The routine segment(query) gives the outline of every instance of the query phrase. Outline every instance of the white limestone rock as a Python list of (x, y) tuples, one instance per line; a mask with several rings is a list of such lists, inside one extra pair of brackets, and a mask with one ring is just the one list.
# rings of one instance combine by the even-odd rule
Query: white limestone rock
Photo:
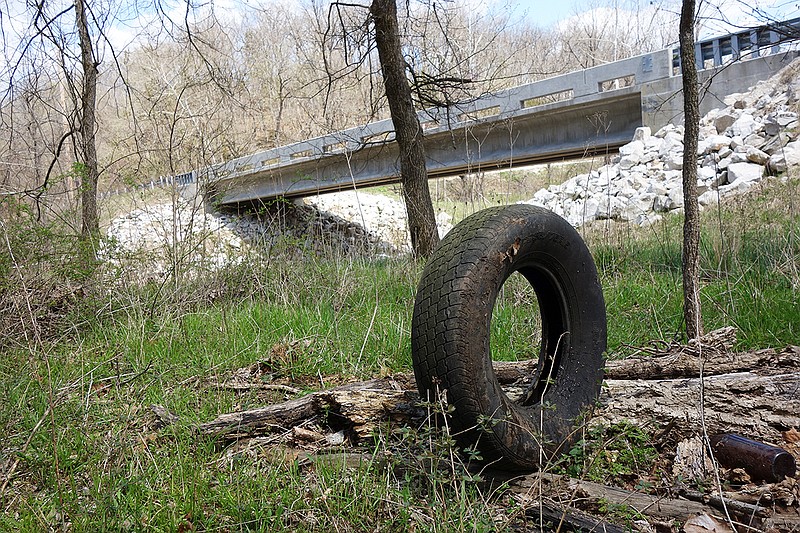
[(763, 177), (765, 168), (763, 165), (756, 164), (748, 162), (743, 162), (739, 163), (733, 163), (728, 166), (728, 183), (731, 185), (736, 185), (745, 182), (755, 182), (759, 180)]
[(766, 143), (768, 139), (764, 136), (758, 133), (754, 133), (744, 138), (744, 144), (748, 147), (752, 147), (759, 148), (763, 147)]
[(787, 144), (783, 149), (775, 151), (775, 153), (769, 158), (768, 165), (769, 169), (775, 172), (785, 172), (791, 167), (795, 167), (800, 166), (800, 141), (794, 141)]
[(666, 168), (670, 170), (678, 170), (682, 169), (683, 165), (683, 152), (672, 152), (664, 157), (665, 161)]
[(645, 143), (640, 140), (634, 140), (627, 144), (620, 147), (619, 152), (622, 156), (636, 154), (640, 156), (644, 153), (645, 147)]
[[(698, 187), (700, 205), (705, 206), (717, 203), (718, 199), (749, 190), (762, 178), (766, 167), (772, 172), (783, 172), (793, 165), (800, 164), (800, 151), (796, 110), (785, 107), (800, 96), (800, 82), (795, 81), (798, 76), (783, 73), (771, 81), (758, 83), (750, 92), (725, 98), (726, 108), (712, 111), (701, 119), (698, 149)], [(614, 163), (591, 173), (566, 182), (559, 188), (549, 187), (550, 197), (537, 192), (531, 202), (546, 200), (549, 206), (576, 224), (591, 218), (611, 218), (643, 224), (658, 217), (654, 212), (678, 211), (682, 209), (683, 126), (668, 124), (653, 134), (645, 128), (636, 129), (632, 142), (622, 147)], [(800, 74), (800, 59), (792, 67)]]
[(710, 206), (718, 204), (719, 195), (716, 190), (708, 190), (698, 196), (698, 203), (702, 206)]
[(668, 190), (663, 183), (659, 182), (651, 182), (648, 186), (645, 192), (657, 196), (664, 196), (667, 194)]
[(704, 182), (712, 181), (717, 179), (717, 173), (715, 168), (711, 167), (704, 166), (698, 168), (698, 182)]
[(646, 126), (636, 128), (634, 132), (633, 139), (635, 141), (644, 141), (648, 139), (652, 135), (651, 128)]
[(743, 112), (730, 127), (731, 133), (735, 136), (746, 137), (751, 134), (756, 132), (763, 126), (757, 122), (751, 113), (747, 112)]
[(551, 190), (552, 186), (551, 189), (541, 189), (534, 194), (529, 203), (540, 206), (545, 207), (556, 198), (556, 194)]
[(731, 138), (727, 136), (723, 135), (714, 135), (704, 139), (707, 150), (705, 153), (712, 151), (717, 152), (724, 149), (729, 148), (731, 144)]
[(734, 195), (743, 194), (747, 192), (754, 186), (754, 182), (750, 181), (740, 180), (739, 181), (725, 185), (719, 186), (718, 191), (721, 197), (726, 197)]
[(444, 237), (453, 227), (452, 220), (452, 216), (445, 212), (439, 212), (436, 216), (437, 229), (440, 239)]

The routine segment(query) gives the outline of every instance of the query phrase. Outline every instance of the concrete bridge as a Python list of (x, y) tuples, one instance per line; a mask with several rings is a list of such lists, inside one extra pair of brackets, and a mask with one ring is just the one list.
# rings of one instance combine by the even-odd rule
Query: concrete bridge
[[(655, 130), (668, 123), (682, 121), (681, 79), (677, 49), (670, 48), (520, 86), (478, 99), (467, 106), (429, 109), (418, 113), (424, 130), (429, 178), (440, 177), (611, 152), (630, 141), (636, 128), (646, 124)], [(222, 205), (264, 201), (280, 197), (290, 198), (399, 181), (398, 151), (391, 121), (385, 120), (245, 156), (192, 174), (190, 180), (202, 183), (207, 200)], [(700, 113), (721, 107), (724, 96), (743, 91), (774, 74), (799, 54), (780, 45), (789, 31), (800, 32), (800, 18), (776, 26), (753, 28), (696, 43), (696, 57), (704, 89)]]

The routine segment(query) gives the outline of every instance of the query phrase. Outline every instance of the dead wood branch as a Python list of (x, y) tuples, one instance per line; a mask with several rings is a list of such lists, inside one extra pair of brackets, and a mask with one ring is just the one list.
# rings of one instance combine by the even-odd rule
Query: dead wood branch
[[(780, 352), (766, 350), (744, 354), (729, 354), (709, 358), (705, 363), (705, 416), (711, 432), (734, 432), (775, 445), (782, 442), (782, 431), (800, 426), (800, 348), (790, 347)], [(332, 427), (353, 429), (358, 435), (368, 436), (377, 425), (388, 420), (407, 421), (411, 417), (424, 415), (415, 405), (418, 401), (412, 374), (400, 374), (392, 377), (370, 380), (312, 393), (301, 398), (248, 411), (220, 415), (217, 419), (199, 426), (202, 433), (229, 439), (248, 437), (289, 429), (310, 418), (324, 418)], [(596, 421), (612, 423), (627, 420), (641, 423), (656, 422), (660, 427), (679, 427), (677, 435), (696, 433), (699, 427), (699, 409), (700, 380), (696, 376), (679, 379), (608, 379)], [(662, 368), (658, 375), (699, 375), (699, 363), (683, 356), (679, 365), (673, 355), (648, 358), (651, 368)], [(535, 365), (532, 361), (495, 363), (496, 374), (502, 385), (511, 385), (529, 378)], [(614, 376), (639, 375), (634, 363), (609, 363), (609, 374)]]
[(415, 392), (409, 390), (413, 384), (409, 375), (400, 375), (393, 378), (382, 378), (342, 386), (327, 390), (315, 392), (301, 398), (257, 409), (220, 415), (214, 420), (200, 426), (201, 433), (231, 440), (239, 438), (251, 437), (279, 430), (284, 431), (312, 418), (323, 418), (332, 427), (352, 429), (360, 436), (368, 436), (376, 425), (390, 419), (406, 421), (419, 411), (415, 405), (419, 399)]
[(605, 370), (607, 379), (640, 379), (649, 380), (699, 376), (702, 362), (705, 375), (722, 374), (749, 371), (763, 375), (767, 374), (784, 373), (800, 370), (800, 347), (790, 346), (779, 352), (769, 349), (752, 352), (734, 353), (717, 350), (704, 350), (702, 358), (693, 350), (670, 351), (656, 356), (633, 357), (618, 361), (609, 361)]
[(246, 383), (231, 381), (225, 382), (214, 382), (210, 383), (211, 387), (222, 389), (226, 389), (238, 391), (242, 391), (259, 390), (281, 392), (294, 395), (301, 393), (301, 390), (287, 385), (268, 383)]
[[(697, 500), (685, 499), (677, 494), (670, 495), (654, 495), (635, 492), (591, 482), (544, 473), (535, 473), (513, 480), (510, 484), (511, 489), (522, 503), (535, 501), (538, 494), (547, 494), (549, 499), (559, 498), (561, 506), (579, 501), (584, 505), (626, 506), (637, 513), (648, 517), (683, 523), (687, 517), (700, 514), (716, 515), (722, 518), (719, 510), (725, 505), (742, 523), (751, 527), (762, 528), (768, 519), (771, 523), (777, 521), (784, 522), (786, 517), (767, 518), (771, 513), (769, 509), (755, 505), (747, 504), (718, 496)], [(538, 501), (532, 505), (538, 505)]]
[(627, 533), (630, 529), (596, 517), (573, 508), (562, 507), (549, 502), (539, 502), (526, 508), (525, 515), (540, 518), (543, 526), (543, 531), (563, 531), (565, 526), (570, 526), (569, 530), (611, 533)]

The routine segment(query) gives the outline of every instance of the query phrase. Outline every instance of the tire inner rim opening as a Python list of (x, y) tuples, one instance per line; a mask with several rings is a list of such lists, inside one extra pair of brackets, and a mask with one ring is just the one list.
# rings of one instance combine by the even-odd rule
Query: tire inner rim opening
[[(537, 365), (531, 382), (517, 401), (521, 406), (541, 405), (549, 387), (557, 378), (563, 355), (569, 351), (569, 333), (566, 326), (569, 322), (569, 311), (563, 303), (565, 298), (552, 272), (542, 268), (526, 267), (515, 270), (511, 270), (501, 286), (505, 288), (510, 279), (513, 283), (513, 274), (518, 273), (523, 277), (534, 291), (538, 305), (541, 328), (541, 337)], [(496, 301), (491, 315), (495, 315), (498, 306)]]

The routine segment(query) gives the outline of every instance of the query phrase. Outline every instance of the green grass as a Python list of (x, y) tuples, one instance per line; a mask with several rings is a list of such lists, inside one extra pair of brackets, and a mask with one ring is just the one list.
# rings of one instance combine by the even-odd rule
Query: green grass
[[(778, 347), (797, 342), (799, 337), (800, 307), (796, 303), (800, 289), (800, 228), (797, 207), (787, 206), (785, 200), (798, 197), (800, 186), (796, 180), (786, 183), (773, 181), (747, 196), (728, 201), (721, 211), (709, 209), (704, 212), (701, 236), (701, 297), (705, 331), (727, 326), (736, 326), (740, 349)], [(610, 230), (601, 221), (584, 231), (602, 276), (609, 320), (609, 346), (612, 353), (625, 343), (639, 345), (654, 338), (668, 340), (682, 329), (682, 294), (681, 265), (682, 217), (672, 216), (650, 227), (634, 232), (628, 227), (615, 227)]]
[[(194, 431), (197, 424), (229, 411), (255, 407), (284, 399), (283, 392), (235, 391), (216, 387), (237, 369), (260, 362), (265, 370), (261, 378), (307, 391), (351, 380), (410, 370), (410, 323), (413, 301), (422, 265), (406, 258), (378, 259), (308, 254), (291, 247), (267, 259), (255, 257), (220, 273), (168, 283), (130, 284), (120, 277), (112, 288), (82, 285), (82, 296), (64, 300), (38, 288), (86, 281), (59, 258), (51, 275), (43, 276), (47, 264), (36, 264), (27, 293), (18, 291), (18, 271), (5, 256), (1, 297), (9, 313), (0, 364), (0, 487), (15, 469), (1, 500), (0, 531), (70, 530), (237, 531), (389, 531), (407, 529), (412, 522), (425, 531), (493, 531), (525, 525), (524, 514), (506, 495), (475, 483), (462, 463), (449, 460), (453, 444), (449, 437), (429, 428), (386, 427), (356, 451), (366, 458), (359, 467), (346, 467), (339, 461), (308, 462), (300, 450), (262, 446), (225, 448)], [(797, 211), (790, 203), (800, 187), (796, 182), (770, 184), (759, 192), (704, 213), (702, 296), (706, 330), (733, 324), (738, 329), (740, 350), (799, 344), (800, 238)], [(608, 315), (610, 357), (624, 356), (628, 345), (681, 338), (680, 220), (675, 216), (643, 229), (601, 222), (581, 230), (594, 253), (604, 288)], [(538, 316), (533, 294), (519, 278), (504, 286), (492, 323), (492, 348), (498, 358), (516, 359), (536, 351)], [(624, 445), (616, 453), (611, 445), (576, 451), (576, 463), (563, 467), (602, 474), (604, 462), (626, 453)], [(626, 429), (620, 432), (647, 454), (626, 459), (623, 477), (651, 464), (646, 436)], [(159, 430), (151, 405), (163, 406), (179, 418), (175, 424)], [(22, 248), (41, 245), (39, 238), (18, 240), (16, 257), (35, 257)], [(595, 436), (606, 443), (614, 432)]]

